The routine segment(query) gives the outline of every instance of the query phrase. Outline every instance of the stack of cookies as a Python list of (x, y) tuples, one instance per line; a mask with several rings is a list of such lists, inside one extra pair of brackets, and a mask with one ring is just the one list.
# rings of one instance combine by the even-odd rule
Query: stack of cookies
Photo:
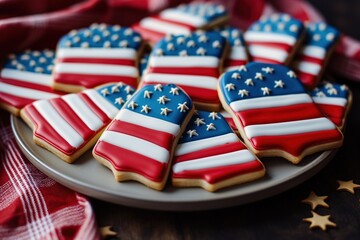
[(212, 191), (261, 178), (267, 173), (259, 157), (281, 157), (297, 165), (306, 155), (341, 147), (343, 140), (342, 129), (351, 104), (351, 93), (346, 86), (324, 80), (325, 69), (339, 38), (339, 31), (324, 23), (303, 23), (286, 14), (274, 14), (253, 23), (245, 32), (227, 25), (229, 18), (224, 7), (220, 4), (195, 2), (164, 10), (155, 16), (146, 17), (131, 27), (101, 24), (93, 24), (86, 28), (73, 30), (60, 39), (56, 50), (30, 51), (9, 55), (0, 73), (0, 107), (20, 116), (33, 129), (34, 141), (68, 163), (72, 163), (86, 151), (91, 149), (95, 159), (112, 171), (117, 181), (136, 181), (156, 190), (162, 190), (170, 179), (175, 187), (200, 187)]

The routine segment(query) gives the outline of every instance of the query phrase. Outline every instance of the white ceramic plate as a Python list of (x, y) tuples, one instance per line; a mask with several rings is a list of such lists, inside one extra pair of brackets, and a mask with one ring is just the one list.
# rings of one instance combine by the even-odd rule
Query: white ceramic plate
[(177, 211), (192, 210), (201, 210), (221, 208), (243, 204), (263, 199), (277, 194), (293, 187), (299, 184), (312, 176), (325, 166), (329, 160), (333, 157), (336, 151), (327, 151), (306, 157), (299, 165), (293, 165), (284, 159), (268, 158), (262, 160), (268, 172), (265, 177), (256, 181), (224, 189), (214, 193), (210, 193), (200, 188), (175, 188), (168, 184), (164, 191), (155, 191), (135, 182), (131, 182), (119, 183), (115, 181), (111, 171), (98, 163), (92, 156), (89, 150), (73, 164), (66, 163), (55, 156), (46, 150), (34, 144), (33, 142), (31, 129), (19, 118), (12, 116), (11, 121), (13, 130), (20, 147), (29, 160), (40, 170), (50, 177), (62, 184), (83, 194), (102, 200), (124, 205), (135, 207), (158, 210), (173, 210)]

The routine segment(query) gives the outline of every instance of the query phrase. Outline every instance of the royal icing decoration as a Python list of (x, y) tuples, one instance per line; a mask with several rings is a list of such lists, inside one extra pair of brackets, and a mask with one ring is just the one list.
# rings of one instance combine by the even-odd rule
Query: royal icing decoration
[(346, 116), (349, 106), (349, 102), (350, 94), (349, 90), (347, 86), (335, 83), (325, 82), (322, 82), (313, 90), (310, 93), (314, 101), (323, 113), (341, 129), (343, 128), (345, 122)]
[[(64, 160), (70, 162), (69, 158), (75, 154), (81, 149), (101, 131), (115, 116), (119, 109), (123, 106), (125, 102), (119, 100), (128, 98), (134, 91), (134, 89), (125, 84), (120, 83), (118, 84), (109, 84), (97, 89), (89, 89), (79, 93), (66, 95), (48, 100), (38, 100), (27, 106), (23, 109), (21, 115), (25, 120), (29, 120), (35, 128), (34, 131), (34, 136), (38, 139), (48, 144), (58, 151), (67, 156)], [(128, 87), (132, 90), (128, 91), (124, 90)]]
[[(283, 156), (294, 163), (298, 163), (304, 155), (312, 153), (309, 149), (325, 150), (341, 144), (342, 140), (342, 135), (335, 125), (321, 113), (313, 101), (310, 95), (306, 93), (299, 79), (295, 77), (290, 69), (284, 66), (280, 65), (260, 63), (251, 63), (246, 66), (247, 71), (239, 71), (229, 72), (224, 74), (220, 81), (220, 94), (224, 97), (223, 105), (231, 110), (236, 117), (234, 120), (237, 124), (239, 130), (246, 143), (260, 156)], [(235, 84), (235, 90), (229, 91), (224, 87), (230, 83)], [(234, 72), (238, 72), (242, 78), (234, 79), (231, 77)], [(243, 79), (252, 79), (254, 85), (247, 85)], [(272, 68), (272, 73), (266, 73), (266, 68)], [(281, 84), (282, 88), (278, 86), (281, 79)], [(246, 90), (246, 95), (241, 92)]]
[(123, 82), (136, 88), (138, 82), (139, 72), (136, 61), (142, 45), (142, 40), (141, 36), (130, 28), (103, 24), (94, 24), (87, 28), (77, 30), (73, 30), (62, 38), (59, 42), (57, 49), (57, 59), (54, 71), (54, 88), (61, 88), (62, 85), (79, 86), (83, 88), (91, 88), (109, 82)]
[[(130, 103), (136, 103), (135, 107), (128, 105), (121, 110), (110, 124), (102, 135), (94, 148), (93, 152), (96, 159), (98, 156), (109, 162), (118, 173), (116, 177), (118, 181), (129, 180), (137, 180), (149, 186), (160, 190), (164, 185), (172, 154), (172, 151), (175, 141), (182, 132), (182, 125), (188, 117), (193, 111), (193, 106), (190, 98), (183, 91), (172, 84), (167, 85), (147, 85), (142, 88), (130, 99)], [(140, 179), (131, 178), (126, 172), (139, 174), (144, 177)], [(153, 181), (154, 185), (150, 184), (150, 186), (147, 181)], [(142, 179), (144, 178), (148, 180), (143, 182)], [(125, 180), (123, 176), (128, 176)]]
[(8, 106), (17, 110), (11, 111), (17, 115), (20, 109), (32, 102), (39, 99), (48, 99), (56, 97), (62, 94), (51, 89), (52, 76), (51, 76), (53, 69), (55, 56), (52, 50), (35, 51), (28, 50), (18, 54), (11, 54), (5, 59), (3, 68), (0, 73), (0, 106)]
[(155, 43), (168, 34), (188, 34), (198, 29), (206, 28), (209, 25), (216, 21), (219, 25), (227, 20), (227, 14), (225, 8), (221, 5), (209, 2), (208, 3), (200, 2), (195, 2), (193, 3), (180, 5), (174, 8), (165, 9), (157, 15), (145, 18), (133, 26), (134, 29), (140, 33), (147, 40), (153, 43)]
[(231, 115), (225, 110), (221, 110), (219, 113), (222, 115), (227, 122), (229, 126), (233, 129), (233, 131), (237, 132), (238, 130), (234, 121)]
[[(218, 32), (210, 32), (208, 33), (194, 33), (190, 35), (178, 35), (162, 39), (154, 48), (149, 59), (148, 68), (142, 79), (143, 84), (168, 83), (176, 84), (184, 89), (188, 93), (195, 103), (200, 104), (211, 104), (220, 107), (220, 104), (217, 93), (217, 87), (219, 72), (219, 68), (223, 54), (226, 41)], [(219, 44), (216, 48), (213, 46), (215, 42)]]
[(306, 27), (306, 35), (304, 43), (302, 47), (299, 51), (292, 65), (297, 74), (298, 78), (302, 81), (306, 88), (313, 89), (321, 78), (323, 70), (326, 66), (327, 60), (339, 38), (340, 34), (338, 30), (322, 22), (323, 23), (309, 23)]
[(299, 21), (286, 14), (274, 14), (252, 24), (249, 29), (245, 32), (244, 37), (253, 61), (282, 64), (288, 64), (290, 59), (289, 58), (296, 49), (294, 48), (298, 41), (301, 37), (304, 29), (303, 24)]
[[(177, 146), (174, 157), (174, 163), (172, 169), (172, 180), (175, 186), (200, 186), (209, 191), (213, 191), (223, 187), (244, 182), (245, 180), (239, 180), (226, 184), (216, 185), (224, 181), (247, 174), (248, 176), (247, 181), (249, 181), (263, 176), (265, 172), (264, 167), (239, 139), (235, 133), (231, 129), (224, 118), (220, 114), (216, 113), (216, 115), (209, 112), (202, 111), (198, 111), (193, 116), (186, 128)], [(207, 184), (202, 184), (192, 180), (199, 180)]]

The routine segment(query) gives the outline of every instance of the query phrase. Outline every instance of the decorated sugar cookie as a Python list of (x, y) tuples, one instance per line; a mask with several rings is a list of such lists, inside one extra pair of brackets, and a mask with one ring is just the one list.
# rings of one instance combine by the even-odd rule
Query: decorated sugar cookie
[(268, 17), (263, 18), (251, 25), (249, 29), (245, 32), (244, 37), (253, 61), (269, 63), (289, 65), (295, 53), (303, 40), (305, 33), (303, 24), (299, 21), (286, 14), (274, 14)]
[(327, 82), (322, 82), (313, 90), (310, 93), (314, 101), (323, 113), (341, 129), (343, 128), (346, 118), (346, 116), (350, 108), (352, 101), (352, 95), (350, 91), (346, 85), (342, 85), (340, 84)]
[(336, 46), (340, 35), (339, 31), (325, 23), (309, 23), (306, 27), (306, 36), (302, 47), (297, 54), (295, 59), (292, 65), (298, 77), (305, 86), (305, 87), (309, 89), (313, 89), (318, 83), (322, 77), (328, 61)]
[(252, 181), (265, 175), (265, 168), (252, 152), (251, 153), (232, 130), (222, 115), (218, 113), (214, 112), (197, 111), (187, 126), (176, 148), (172, 170), (172, 182), (174, 186), (181, 187), (191, 187), (198, 186), (210, 191), (215, 191), (222, 188), (246, 182)]
[(96, 89), (89, 89), (79, 93), (69, 94), (56, 98), (48, 100), (38, 100), (26, 106), (21, 112), (21, 116), (28, 125), (33, 129), (34, 139), (35, 143), (47, 149), (65, 161), (71, 163), (93, 145), (106, 125), (110, 122), (134, 91), (134, 89), (128, 85), (121, 83), (115, 84), (106, 84)]
[(93, 150), (93, 156), (101, 163), (112, 170), (117, 181), (121, 181), (134, 180), (140, 182), (149, 187), (160, 190), (164, 188), (168, 175), (175, 146), (185, 127), (193, 114), (194, 108), (191, 100), (185, 92), (173, 84), (165, 85), (158, 84), (145, 86), (137, 91), (106, 129), (96, 144)]
[(220, 109), (220, 102), (217, 93), (217, 88), (218, 78), (220, 74), (220, 70), (226, 49), (226, 40), (217, 32), (198, 32), (190, 35), (185, 35), (169, 36), (163, 39), (154, 47), (150, 56), (147, 70), (142, 79), (142, 85), (161, 83), (171, 83), (176, 84), (185, 90), (192, 99), (197, 108), (201, 109), (216, 110)]
[(28, 50), (18, 54), (11, 54), (5, 59), (3, 67), (0, 73), (0, 107), (5, 109), (18, 116), (20, 110), (26, 105), (38, 99), (48, 99), (57, 97), (63, 93), (55, 91), (51, 88), (52, 78), (53, 64), (55, 56), (52, 50), (34, 51)]
[(228, 20), (228, 16), (225, 8), (221, 5), (209, 2), (194, 2), (192, 3), (180, 5), (174, 8), (165, 9), (157, 15), (145, 18), (132, 27), (137, 31), (147, 40), (154, 44), (168, 34), (188, 34), (198, 29), (207, 29), (225, 24)]
[(133, 87), (137, 87), (139, 75), (138, 67), (138, 59), (143, 49), (144, 45), (140, 34), (127, 27), (114, 26), (103, 24), (94, 24), (87, 28), (77, 30), (73, 30), (69, 33), (61, 38), (58, 44), (57, 51), (57, 57), (54, 72), (54, 79), (53, 88), (69, 92), (77, 92), (87, 88), (92, 88), (108, 82), (123, 82)]
[(240, 133), (245, 142), (259, 157), (264, 156), (280, 156), (285, 158), (295, 164), (299, 163), (304, 156), (320, 151), (336, 148), (341, 146), (343, 137), (337, 126), (322, 114), (293, 71), (286, 67), (281, 65), (261, 63), (250, 63), (238, 70), (225, 73), (220, 80), (219, 89), (219, 94), (224, 108), (231, 114)]

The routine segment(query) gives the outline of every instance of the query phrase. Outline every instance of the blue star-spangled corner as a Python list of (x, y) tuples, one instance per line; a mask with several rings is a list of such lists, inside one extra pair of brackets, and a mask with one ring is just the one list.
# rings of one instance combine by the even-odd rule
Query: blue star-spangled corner
[(55, 56), (54, 51), (50, 50), (44, 50), (40, 51), (32, 50), (27, 50), (20, 53), (14, 54), (10, 54), (6, 59), (4, 64), (4, 68), (13, 69), (17, 70), (42, 74), (52, 74), (54, 63)]
[(219, 58), (221, 58), (226, 45), (226, 39), (221, 36), (219, 32), (199, 32), (201, 31), (186, 35), (170, 35), (164, 38), (158, 42), (152, 51), (151, 56), (178, 56), (182, 57), (191, 56), (213, 56)]
[(114, 106), (119, 109), (123, 107), (128, 99), (130, 99), (132, 95), (135, 91), (135, 89), (128, 85), (121, 82), (117, 83), (108, 85), (98, 88), (96, 91), (101, 95), (109, 102)]
[(323, 22), (318, 22), (320, 23), (309, 23), (306, 27), (306, 36), (304, 42), (305, 45), (308, 45), (321, 47), (325, 49), (326, 50), (328, 49), (338, 40), (340, 36), (340, 32), (335, 28)]
[(347, 86), (343, 84), (333, 83), (325, 81), (323, 81), (313, 90), (309, 94), (313, 97), (324, 97), (337, 98), (341, 98), (348, 99), (349, 94), (349, 90)]
[(58, 47), (63, 48), (129, 48), (138, 50), (142, 43), (142, 39), (140, 34), (136, 32), (132, 29), (128, 27), (122, 27), (118, 25), (92, 24), (90, 27), (77, 30), (72, 30), (66, 35), (61, 38)]
[(220, 87), (227, 103), (230, 103), (234, 101), (255, 98), (272, 96), (301, 93), (305, 93), (305, 89), (296, 75), (293, 70), (282, 65), (253, 62), (246, 65), (241, 66), (236, 70), (227, 72), (223, 74), (220, 80)]
[(304, 29), (304, 27), (303, 23), (287, 14), (279, 14), (275, 13), (277, 14), (273, 14), (268, 17), (262, 18), (251, 25), (248, 31), (267, 32), (271, 33), (282, 34), (292, 36), (296, 38), (299, 38), (302, 33)]

